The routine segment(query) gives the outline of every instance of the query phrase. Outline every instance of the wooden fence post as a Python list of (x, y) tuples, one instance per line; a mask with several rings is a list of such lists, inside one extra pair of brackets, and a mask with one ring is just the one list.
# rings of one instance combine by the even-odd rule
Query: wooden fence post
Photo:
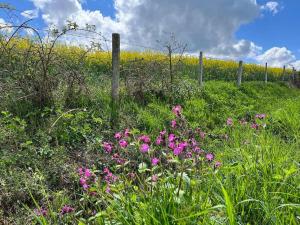
[(282, 79), (283, 82), (285, 80), (285, 76), (286, 66), (284, 64), (283, 68)]
[(238, 72), (237, 85), (240, 86), (241, 86), (242, 79), (243, 67), (243, 61), (239, 61), (239, 67)]
[(268, 68), (268, 64), (266, 62), (265, 67), (265, 83), (269, 82), (268, 81), (268, 70), (267, 72)]
[(199, 84), (201, 88), (203, 85), (203, 53), (201, 50), (199, 57)]
[(119, 89), (120, 69), (120, 34), (116, 33), (113, 33), (112, 36), (112, 85), (111, 83), (112, 88), (111, 97), (112, 97), (111, 102), (111, 126), (115, 129), (118, 123), (119, 111)]

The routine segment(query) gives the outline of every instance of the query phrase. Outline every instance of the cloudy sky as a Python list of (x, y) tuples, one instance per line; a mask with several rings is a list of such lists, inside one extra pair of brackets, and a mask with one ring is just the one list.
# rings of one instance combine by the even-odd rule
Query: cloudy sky
[[(20, 15), (20, 21), (30, 18), (34, 19), (33, 24), (41, 28), (45, 28), (51, 25), (62, 27), (68, 19), (83, 27), (87, 24), (96, 25), (97, 31), (101, 32), (103, 36), (110, 37), (112, 32), (119, 32), (122, 38), (123, 48), (144, 50), (139, 46), (147, 46), (157, 48), (157, 40), (165, 41), (172, 32), (179, 41), (188, 44), (188, 53), (196, 53), (201, 50), (211, 57), (236, 59), (243, 59), (247, 61), (264, 64), (266, 62), (273, 66), (293, 65), (300, 70), (300, 52), (299, 39), (300, 31), (296, 25), (300, 20), (300, 0), (276, 0), (272, 1), (264, 0), (7, 0), (1, 1), (13, 5), (18, 11)], [(0, 24), (7, 22), (6, 14), (0, 13)], [(74, 38), (70, 39), (79, 42), (84, 42), (83, 38)]]

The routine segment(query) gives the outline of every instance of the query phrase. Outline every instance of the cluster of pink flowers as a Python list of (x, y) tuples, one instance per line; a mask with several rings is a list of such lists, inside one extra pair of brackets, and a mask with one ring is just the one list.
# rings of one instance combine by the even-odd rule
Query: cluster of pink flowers
[(104, 179), (107, 185), (106, 188), (106, 192), (109, 193), (110, 193), (111, 190), (110, 187), (111, 184), (117, 181), (117, 177), (107, 168), (104, 168), (103, 172), (105, 176), (104, 175)]
[[(260, 126), (259, 124), (260, 123), (256, 121), (257, 119), (260, 120), (264, 120), (266, 118), (266, 114), (256, 114), (255, 117), (255, 121), (252, 123), (250, 123), (250, 127), (253, 129), (258, 130)], [(227, 126), (233, 126), (233, 120), (232, 118), (228, 118), (226, 122)], [(246, 119), (242, 119), (239, 121), (240, 125), (246, 126), (248, 123)], [(265, 126), (265, 125), (266, 124), (262, 125)]]
[(81, 186), (82, 186), (84, 190), (88, 190), (90, 186), (90, 184), (95, 182), (95, 176), (89, 169), (85, 168), (80, 168), (78, 169), (78, 173), (80, 177), (80, 178), (79, 182)]
[(138, 139), (142, 144), (140, 146), (140, 151), (143, 153), (147, 153), (150, 149), (150, 145), (148, 145), (152, 142), (151, 141), (150, 137), (146, 135), (143, 135), (138, 138)]
[(62, 215), (68, 214), (73, 212), (76, 210), (74, 208), (68, 205), (66, 205), (62, 207), (61, 212)]
[(266, 118), (266, 114), (258, 114), (254, 117), (257, 119), (261, 119), (261, 120)]
[(227, 126), (233, 126), (233, 119), (232, 118), (228, 118), (226, 124), (227, 122)]
[(34, 210), (35, 215), (40, 216), (47, 216), (48, 212), (46, 208), (42, 207), (43, 208), (35, 209)]
[(102, 146), (105, 152), (109, 154), (110, 153), (112, 152), (113, 148), (113, 144), (109, 142), (103, 142), (103, 145)]
[(156, 140), (156, 145), (159, 145), (157, 146), (164, 144), (165, 144), (165, 139), (166, 131), (164, 130), (163, 132), (162, 130)]
[(179, 117), (180, 116), (181, 116), (182, 107), (179, 105), (177, 105), (173, 107), (172, 111), (175, 115)]
[(157, 158), (152, 158), (151, 163), (153, 166), (159, 165), (157, 164), (161, 161)]

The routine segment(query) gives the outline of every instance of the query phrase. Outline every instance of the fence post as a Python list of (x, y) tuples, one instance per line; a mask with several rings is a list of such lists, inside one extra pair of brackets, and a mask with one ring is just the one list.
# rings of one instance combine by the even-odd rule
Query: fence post
[(204, 52), (200, 51), (199, 60), (199, 84), (201, 88), (203, 85), (203, 53)]
[(120, 69), (120, 34), (116, 33), (113, 33), (112, 36), (112, 82), (111, 87), (112, 85), (112, 90), (111, 95), (112, 93), (111, 108), (111, 127), (116, 128), (118, 122), (119, 112), (119, 89)]
[(268, 70), (267, 72), (268, 68), (268, 64), (266, 62), (265, 67), (265, 83), (269, 82), (268, 81)]
[(243, 61), (239, 61), (239, 67), (238, 72), (237, 85), (240, 86), (241, 86), (242, 79), (243, 67)]
[(285, 80), (285, 76), (286, 66), (284, 64), (283, 68), (282, 79), (283, 82)]
[(294, 83), (295, 81), (296, 71), (294, 67), (293, 68), (293, 74), (292, 77)]

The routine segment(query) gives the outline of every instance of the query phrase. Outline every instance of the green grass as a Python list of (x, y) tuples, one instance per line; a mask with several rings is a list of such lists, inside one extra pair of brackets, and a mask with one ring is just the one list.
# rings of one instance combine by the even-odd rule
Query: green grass
[[(93, 200), (81, 191), (75, 169), (81, 165), (89, 166), (96, 171), (100, 169), (102, 161), (99, 142), (111, 138), (112, 132), (108, 127), (109, 115), (109, 91), (105, 89), (99, 90), (96, 84), (90, 84), (90, 99), (84, 106), (61, 117), (66, 110), (54, 109), (45, 116), (43, 125), (36, 131), (31, 131), (30, 117), (20, 115), (27, 125), (15, 118), (16, 112), (10, 117), (0, 116), (1, 174), (0, 203), (6, 206), (0, 212), (5, 221), (20, 223), (25, 220), (27, 224), (191, 224), (288, 224), (295, 225), (300, 223), (300, 178), (299, 173), (300, 151), (300, 91), (279, 83), (247, 82), (239, 88), (233, 83), (217, 81), (207, 82), (203, 90), (188, 80), (190, 85), (179, 85), (174, 102), (183, 106), (183, 113), (191, 128), (198, 128), (210, 134), (200, 145), (206, 150), (214, 152), (217, 159), (223, 163), (219, 171), (208, 168), (199, 171), (188, 167), (183, 177), (182, 187), (178, 193), (177, 187), (180, 181), (180, 174), (170, 174), (166, 170), (163, 177), (153, 189), (149, 190), (142, 185), (132, 183), (122, 175), (122, 182), (115, 186), (111, 196), (100, 187), (101, 197)], [(137, 128), (142, 132), (155, 136), (158, 131), (169, 125), (170, 121), (174, 117), (170, 111), (171, 105), (166, 101), (150, 97), (145, 105), (141, 105), (123, 94), (121, 103), (120, 128)], [(249, 120), (259, 113), (267, 113), (266, 127), (258, 131), (239, 125), (239, 120), (245, 118)], [(50, 213), (45, 217), (35, 221), (30, 210), (24, 210), (24, 204), (33, 210), (36, 206), (29, 193), (39, 205), (48, 207)], [(59, 215), (61, 207), (67, 203), (75, 207), (76, 212), (63, 217)], [(227, 117), (233, 118), (234, 127), (226, 126)], [(60, 117), (50, 132), (49, 128)], [(221, 138), (226, 134), (228, 139)]]

